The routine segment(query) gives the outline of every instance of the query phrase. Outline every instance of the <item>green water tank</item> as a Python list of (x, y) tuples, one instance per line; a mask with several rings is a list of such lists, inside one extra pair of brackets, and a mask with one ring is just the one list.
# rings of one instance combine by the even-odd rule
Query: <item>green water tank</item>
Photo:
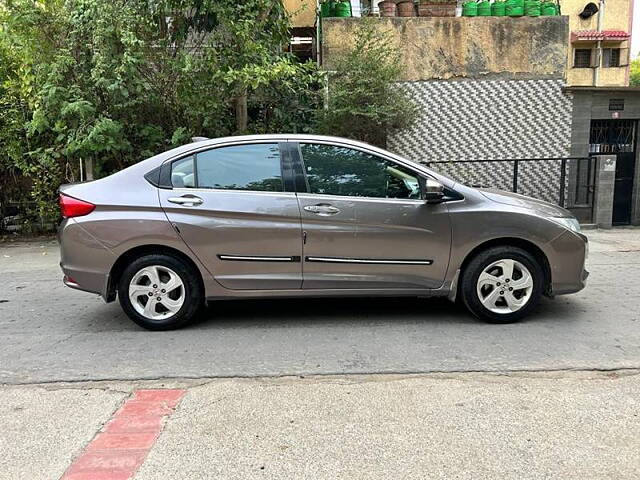
[(537, 17), (541, 15), (541, 4), (540, 0), (526, 0), (525, 3), (525, 15), (533, 17)]
[(477, 15), (480, 16), (491, 16), (491, 3), (487, 0), (483, 0), (477, 4)]
[(321, 18), (326, 18), (331, 16), (331, 3), (327, 1), (324, 2), (320, 4), (320, 14)]
[(349, 1), (341, 1), (335, 3), (335, 7), (334, 11), (336, 17), (350, 17), (351, 15), (351, 5)]
[(493, 3), (491, 7), (491, 11), (493, 16), (505, 16), (506, 14), (506, 3), (507, 2), (498, 0)]
[(555, 16), (559, 14), (557, 5), (553, 2), (543, 2), (541, 5), (541, 15), (544, 16)]
[(474, 17), (478, 15), (478, 3), (474, 1), (469, 1), (462, 4), (462, 15), (468, 17)]
[(325, 0), (321, 5), (321, 17), (325, 18), (328, 17), (334, 17), (335, 15), (335, 7), (337, 2), (334, 0)]
[(506, 0), (506, 15), (512, 17), (519, 17), (524, 15), (525, 11), (524, 0)]

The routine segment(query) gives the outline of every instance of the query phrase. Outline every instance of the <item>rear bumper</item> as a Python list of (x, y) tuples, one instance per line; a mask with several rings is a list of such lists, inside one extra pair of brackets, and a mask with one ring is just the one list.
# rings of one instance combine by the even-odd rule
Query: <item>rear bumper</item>
[(65, 219), (58, 230), (58, 236), (61, 257), (60, 266), (64, 275), (63, 283), (71, 288), (100, 295), (106, 299), (108, 287), (109, 272), (115, 260), (115, 255), (90, 234), (78, 223), (71, 219)]
[(64, 285), (77, 290), (100, 295), (105, 299), (106, 293), (106, 279), (101, 275), (97, 275), (92, 272), (73, 270), (61, 266), (63, 273), (63, 280)]

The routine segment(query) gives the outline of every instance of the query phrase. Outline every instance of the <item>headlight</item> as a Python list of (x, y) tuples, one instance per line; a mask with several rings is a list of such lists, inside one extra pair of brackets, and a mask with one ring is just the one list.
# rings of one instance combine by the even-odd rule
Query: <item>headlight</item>
[(572, 218), (566, 217), (553, 217), (550, 219), (566, 228), (575, 232), (579, 233), (581, 230), (580, 224), (576, 218), (570, 217)]

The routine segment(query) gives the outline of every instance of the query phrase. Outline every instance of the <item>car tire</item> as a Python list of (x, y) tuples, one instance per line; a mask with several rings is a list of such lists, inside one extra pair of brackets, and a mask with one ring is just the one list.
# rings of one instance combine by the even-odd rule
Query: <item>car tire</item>
[(192, 267), (182, 260), (174, 256), (163, 254), (149, 254), (138, 258), (132, 262), (124, 269), (118, 284), (118, 296), (121, 306), (126, 314), (138, 325), (148, 330), (157, 331), (176, 329), (185, 325), (195, 317), (204, 304), (204, 293), (202, 284), (198, 274)]
[(502, 246), (487, 249), (475, 255), (464, 269), (459, 286), (462, 300), (467, 309), (478, 318), (487, 322), (504, 324), (518, 321), (530, 314), (537, 306), (545, 288), (545, 275), (542, 265), (532, 254), (518, 247)]

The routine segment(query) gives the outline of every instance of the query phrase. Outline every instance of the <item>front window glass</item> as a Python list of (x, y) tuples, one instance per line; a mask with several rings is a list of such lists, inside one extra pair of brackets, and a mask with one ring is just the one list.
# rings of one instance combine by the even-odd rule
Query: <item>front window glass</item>
[(301, 149), (311, 193), (360, 197), (411, 199), (417, 199), (421, 198), (419, 182), (417, 175), (408, 169), (402, 166), (377, 156), (349, 148), (330, 145), (316, 144), (300, 144)]
[(283, 191), (283, 184), (281, 170), (279, 149), (277, 144), (245, 144), (218, 148), (198, 153), (197, 158), (197, 169), (198, 187), (203, 188), (209, 188), (233, 190), (272, 191)]

